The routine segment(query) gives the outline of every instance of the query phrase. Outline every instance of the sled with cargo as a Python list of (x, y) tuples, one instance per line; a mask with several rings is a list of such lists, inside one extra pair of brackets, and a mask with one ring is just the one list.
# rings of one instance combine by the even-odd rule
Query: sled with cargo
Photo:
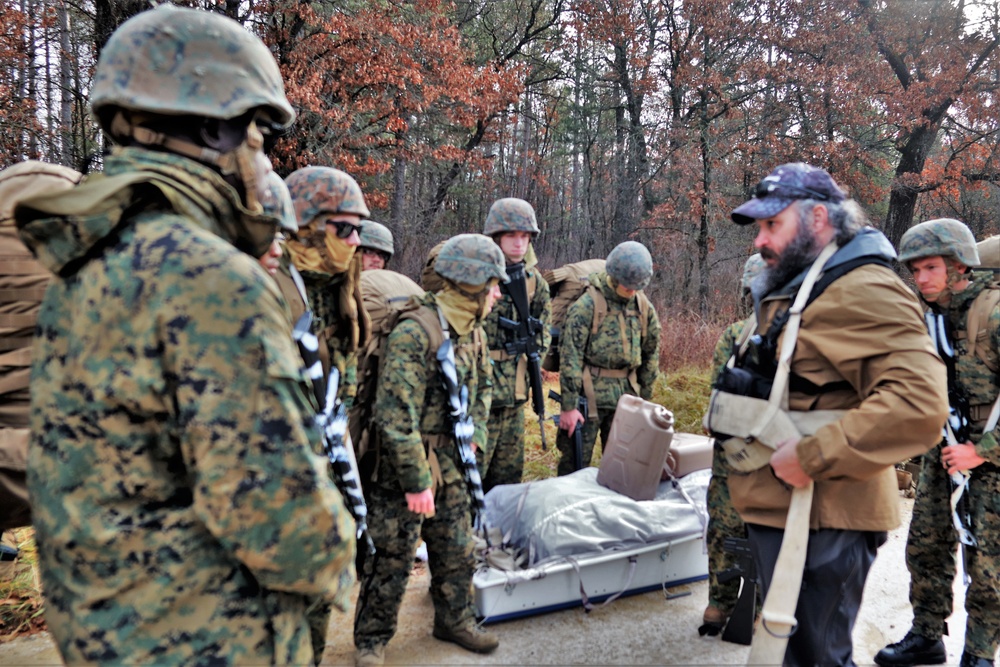
[[(652, 457), (671, 472), (667, 481), (659, 481), (659, 463), (651, 489), (647, 478), (637, 495), (649, 500), (636, 500), (607, 486), (610, 469), (617, 466), (619, 474), (611, 483), (621, 490), (621, 482), (636, 481), (650, 464), (648, 456), (631, 466), (628, 457), (615, 457), (610, 446), (600, 469), (588, 467), (566, 476), (520, 484), (497, 486), (486, 495), (487, 523), (501, 543), (486, 550), (500, 557), (485, 559), (473, 577), (476, 612), (485, 624), (579, 606), (589, 609), (622, 597), (681, 585), (707, 578), (708, 566), (704, 535), (707, 522), (706, 492), (711, 473), (711, 442), (706, 436), (669, 433), (663, 458)], [(623, 489), (637, 496), (635, 488)]]

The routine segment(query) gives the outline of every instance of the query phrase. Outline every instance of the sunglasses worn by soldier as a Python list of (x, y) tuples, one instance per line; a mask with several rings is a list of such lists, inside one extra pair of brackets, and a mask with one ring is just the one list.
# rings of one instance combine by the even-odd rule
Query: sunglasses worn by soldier
[(316, 229), (321, 232), (325, 232), (328, 226), (333, 226), (337, 237), (341, 239), (349, 239), (354, 232), (361, 233), (361, 225), (343, 221), (334, 221), (321, 218), (316, 221)]

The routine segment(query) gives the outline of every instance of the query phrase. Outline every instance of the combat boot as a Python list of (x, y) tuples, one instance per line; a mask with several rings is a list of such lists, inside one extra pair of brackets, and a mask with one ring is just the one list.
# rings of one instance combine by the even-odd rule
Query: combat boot
[(716, 606), (710, 605), (706, 607), (703, 616), (703, 623), (698, 629), (699, 635), (702, 636), (708, 635), (714, 637), (720, 634), (729, 616)]
[(432, 634), (437, 639), (454, 643), (470, 651), (481, 653), (490, 653), (498, 647), (499, 640), (496, 634), (482, 630), (474, 621), (469, 621), (464, 624), (450, 628), (435, 623)]
[(963, 651), (960, 663), (960, 667), (994, 667), (994, 662), (992, 659), (976, 656)]
[(907, 667), (915, 665), (924, 665), (943, 664), (946, 660), (946, 651), (944, 643), (941, 639), (934, 640), (921, 636), (911, 629), (901, 641), (888, 645), (876, 654), (873, 661), (881, 667)]
[(375, 645), (377, 646), (366, 648), (358, 648), (355, 653), (355, 667), (381, 667), (385, 661), (385, 645)]

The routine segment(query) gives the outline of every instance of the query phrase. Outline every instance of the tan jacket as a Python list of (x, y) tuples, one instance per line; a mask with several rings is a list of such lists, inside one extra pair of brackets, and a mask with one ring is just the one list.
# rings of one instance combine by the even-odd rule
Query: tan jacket
[[(789, 392), (790, 410), (848, 409), (846, 416), (798, 442), (797, 451), (802, 467), (816, 481), (810, 528), (886, 531), (895, 528), (900, 522), (898, 490), (893, 464), (921, 454), (939, 443), (948, 411), (946, 370), (931, 344), (915, 296), (890, 269), (869, 263), (835, 280), (805, 311), (790, 370), (819, 386), (846, 381), (852, 388), (811, 395)], [(733, 504), (746, 522), (783, 528), (791, 493), (767, 466), (750, 474), (730, 472), (729, 483)], [(773, 317), (791, 304), (788, 297), (767, 297), (760, 303), (761, 331), (766, 331)]]

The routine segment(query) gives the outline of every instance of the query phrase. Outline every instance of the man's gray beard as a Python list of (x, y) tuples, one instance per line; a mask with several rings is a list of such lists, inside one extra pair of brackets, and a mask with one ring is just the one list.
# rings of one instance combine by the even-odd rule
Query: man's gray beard
[(769, 294), (784, 285), (810, 265), (820, 253), (822, 249), (817, 242), (816, 234), (805, 221), (800, 221), (797, 233), (779, 257), (776, 265), (765, 269), (762, 274), (762, 281), (765, 289), (762, 294)]

